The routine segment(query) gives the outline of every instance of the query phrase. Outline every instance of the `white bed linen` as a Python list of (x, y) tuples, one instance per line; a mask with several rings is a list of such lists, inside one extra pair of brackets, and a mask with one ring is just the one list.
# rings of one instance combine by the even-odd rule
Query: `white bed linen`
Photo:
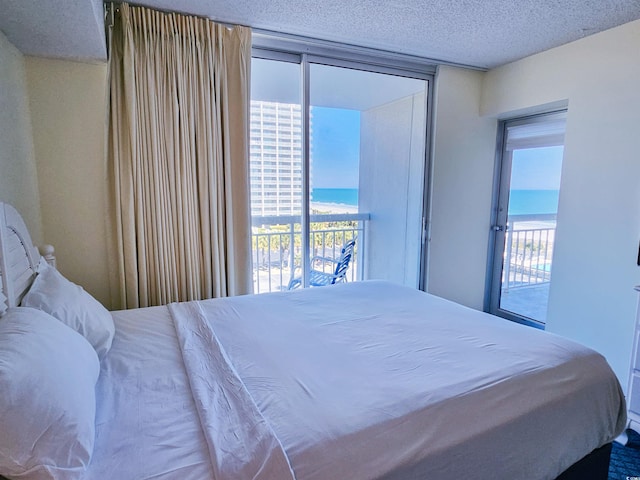
[(295, 480), (286, 455), (278, 439), (257, 407), (218, 340), (202, 315), (202, 310), (197, 302), (168, 305), (176, 323), (178, 336), (201, 424), (204, 430), (216, 480), (250, 479), (255, 480)]
[[(602, 356), (564, 339), (455, 305), (428, 295), (377, 281), (269, 295), (240, 297), (199, 302), (196, 308), (204, 314), (177, 321), (178, 329), (197, 322), (204, 337), (213, 334), (254, 404), (286, 452), (297, 480), (416, 479), (551, 479), (593, 449), (613, 439), (624, 427), (624, 404), (617, 381)], [(169, 310), (165, 306), (113, 313), (117, 331), (111, 349), (103, 362), (99, 381), (95, 449), (86, 477), (91, 480), (220, 479), (215, 476), (203, 424), (198, 413)], [(516, 370), (521, 372), (515, 379), (508, 376)]]
[[(382, 282), (367, 282), (263, 296), (246, 296), (175, 305), (172, 311), (177, 330), (198, 331), (200, 336), (215, 336), (251, 397), (285, 449), (297, 480), (330, 479), (414, 478), (443, 479), (459, 478), (490, 479), (551, 479), (592, 450), (614, 439), (625, 425), (624, 401), (618, 382), (603, 357), (589, 349), (556, 336), (496, 318), (414, 290)], [(183, 353), (196, 363), (206, 358), (189, 348)], [(247, 432), (250, 418), (238, 420), (238, 432)]]
[(102, 362), (97, 388), (96, 437), (93, 456), (86, 475), (87, 480), (131, 480), (162, 479), (201, 480), (214, 478), (205, 441), (184, 367), (172, 320), (166, 307), (153, 307), (142, 309), (112, 312), (116, 330), (111, 349)]

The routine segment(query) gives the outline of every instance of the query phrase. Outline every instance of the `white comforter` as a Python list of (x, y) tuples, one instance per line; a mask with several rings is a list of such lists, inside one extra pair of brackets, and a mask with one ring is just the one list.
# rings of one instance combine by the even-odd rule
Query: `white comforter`
[(398, 478), (448, 479), (453, 478), (551, 479), (590, 451), (613, 439), (625, 427), (624, 401), (617, 380), (601, 355), (565, 339), (474, 311), (418, 291), (382, 282), (366, 282), (290, 293), (240, 297), (173, 305), (171, 309), (187, 369), (217, 475), (216, 479), (261, 478), (292, 479), (289, 464), (298, 480)]
[(615, 377), (601, 355), (565, 339), (472, 310), (427, 294), (381, 282), (365, 282), (309, 290), (180, 304), (161, 307), (114, 313), (116, 336), (99, 378), (96, 448), (87, 476), (88, 480), (209, 479), (329, 480), (392, 479), (552, 479), (584, 455), (614, 438), (625, 426), (624, 400)]

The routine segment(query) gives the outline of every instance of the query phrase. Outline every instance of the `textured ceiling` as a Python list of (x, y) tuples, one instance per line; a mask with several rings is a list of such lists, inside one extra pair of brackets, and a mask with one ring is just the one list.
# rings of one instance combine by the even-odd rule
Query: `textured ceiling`
[[(494, 67), (583, 37), (640, 18), (640, 0), (314, 0), (143, 0), (143, 4), (166, 10), (173, 10), (201, 15), (221, 21), (246, 25), (256, 28), (410, 54), (460, 64), (484, 68)], [(0, 0), (0, 29), (24, 54), (64, 58), (104, 60), (106, 55), (100, 0)]]
[(104, 28), (102, 0), (0, 0), (0, 29), (14, 46), (27, 55), (78, 60), (101, 61), (106, 60), (106, 45)]

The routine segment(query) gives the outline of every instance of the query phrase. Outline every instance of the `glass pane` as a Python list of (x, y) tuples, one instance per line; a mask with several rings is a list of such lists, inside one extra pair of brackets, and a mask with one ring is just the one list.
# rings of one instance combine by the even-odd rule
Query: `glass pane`
[(300, 219), (302, 203), (302, 123), (300, 73), (300, 65), (291, 63), (253, 58), (252, 62), (250, 140), (250, 170), (254, 293), (261, 293), (286, 289), (294, 274), (295, 255), (300, 259)]
[[(507, 153), (511, 155), (511, 172), (507, 221), (508, 227), (506, 234), (500, 302), (501, 309), (544, 323), (546, 319), (552, 264), (563, 152), (563, 145), (543, 146), (535, 146), (531, 148), (520, 148), (516, 145), (512, 151)], [(551, 136), (542, 137), (527, 140), (529, 145), (551, 142)], [(562, 126), (562, 136), (564, 133), (564, 123)]]
[[(426, 81), (352, 69), (316, 64), (310, 64), (310, 150), (311, 272), (310, 281), (312, 285), (369, 278), (384, 279), (417, 287), (420, 268), (422, 209), (423, 203), (426, 88)], [(352, 239), (356, 240), (353, 254), (348, 262), (345, 277), (340, 270), (343, 251)]]

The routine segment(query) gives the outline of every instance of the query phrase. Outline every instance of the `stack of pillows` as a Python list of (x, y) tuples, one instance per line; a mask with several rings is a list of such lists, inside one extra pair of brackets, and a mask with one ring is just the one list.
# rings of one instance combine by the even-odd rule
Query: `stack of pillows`
[(36, 278), (22, 301), (21, 306), (7, 309), (0, 319), (0, 476), (32, 480), (53, 479), (71, 480), (81, 478), (90, 461), (94, 446), (96, 401), (95, 388), (100, 369), (100, 362), (110, 349), (115, 330), (112, 316), (99, 302), (81, 288), (63, 277), (56, 269), (41, 261)]

